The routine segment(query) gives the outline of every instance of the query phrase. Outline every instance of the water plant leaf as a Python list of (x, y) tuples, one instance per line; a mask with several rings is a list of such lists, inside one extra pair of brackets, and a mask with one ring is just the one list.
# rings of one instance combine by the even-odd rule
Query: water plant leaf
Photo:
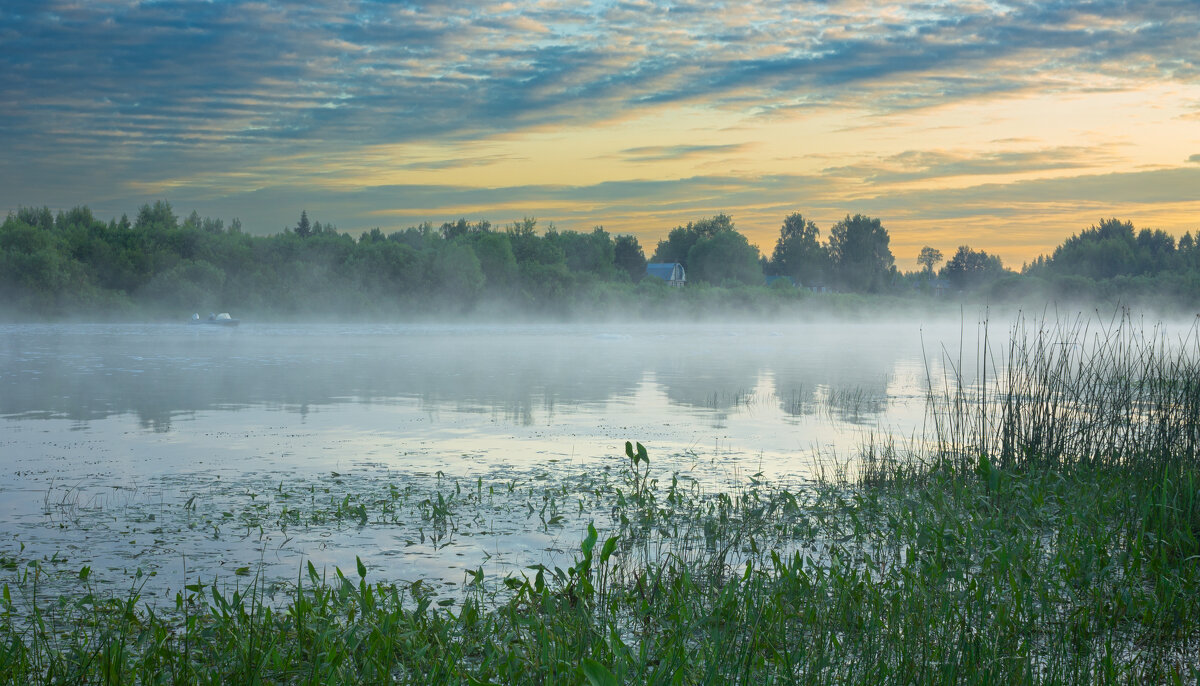
[(618, 686), (619, 682), (616, 677), (610, 670), (600, 663), (593, 659), (584, 657), (581, 661), (580, 666), (580, 671), (592, 686)]
[(357, 570), (360, 578), (365, 578), (366, 574), (366, 568), (360, 557), (356, 556), (356, 560)]
[(598, 533), (593, 522), (589, 522), (587, 534), (581, 545), (581, 549), (584, 555), (585, 560), (591, 560), (593, 550), (598, 538)]
[(318, 584), (320, 580), (319, 575), (310, 559), (307, 563), (307, 568), (308, 574), (311, 580), (314, 584)]
[(619, 536), (610, 536), (605, 542), (600, 555), (600, 563), (602, 564), (606, 563), (609, 558), (615, 551)]

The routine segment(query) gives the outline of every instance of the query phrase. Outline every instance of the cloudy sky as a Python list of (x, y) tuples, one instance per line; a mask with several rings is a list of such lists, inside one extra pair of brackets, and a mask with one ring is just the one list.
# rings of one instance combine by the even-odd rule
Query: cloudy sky
[(0, 5), (0, 213), (31, 205), (63, 209), (86, 203), (102, 219), (133, 212), (144, 202), (166, 198), (178, 212), (241, 220), (249, 231), (271, 234), (294, 222), (301, 211), (351, 232), (467, 217), (502, 224), (530, 215), (568, 229), (637, 233), (650, 248), (670, 227), (723, 211), (768, 253), (785, 214), (799, 210), (824, 230), (849, 212), (881, 217), (901, 267), (909, 270), (922, 244), (950, 252), (960, 243), (995, 252), (1015, 267), (1108, 215), (1177, 233), (1200, 229), (1200, 14), (1196, 0), (798, 2), (724, 3), (632, 1), (384, 2), (5, 0)]

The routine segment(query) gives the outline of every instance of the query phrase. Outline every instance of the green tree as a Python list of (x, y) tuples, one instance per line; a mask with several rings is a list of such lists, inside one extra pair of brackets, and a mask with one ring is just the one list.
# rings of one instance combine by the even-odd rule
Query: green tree
[(48, 207), (43, 206), (42, 208), (23, 207), (19, 208), (16, 214), (16, 219), (31, 227), (39, 228), (45, 231), (52, 231), (55, 227), (55, 220), (53, 215)]
[(383, 239), (379, 241), (358, 241), (348, 262), (349, 281), (356, 283), (368, 292), (395, 298), (413, 294), (423, 286), (420, 268), (420, 258), (415, 250), (400, 242)]
[(1174, 243), (1170, 236), (1160, 231), (1154, 232), (1144, 230), (1136, 236), (1132, 222), (1109, 218), (1069, 238), (1053, 252), (1050, 258), (1037, 263), (1029, 270), (1031, 274), (1050, 276), (1079, 276), (1095, 279), (1109, 279), (1121, 276), (1133, 276), (1156, 273), (1169, 267), (1174, 261)]
[(940, 276), (951, 282), (956, 288), (963, 289), (975, 288), (1006, 273), (999, 256), (990, 255), (983, 250), (975, 251), (968, 246), (964, 245), (959, 247), (956, 253), (941, 270)]
[(923, 266), (926, 274), (932, 276), (936, 265), (944, 259), (941, 251), (929, 246), (924, 246), (916, 260), (918, 264)]
[(492, 293), (507, 292), (516, 286), (519, 274), (517, 262), (509, 238), (506, 234), (490, 231), (473, 234), (473, 248), (479, 260), (488, 291)]
[[(548, 265), (563, 264), (565, 269), (565, 255), (561, 249), (554, 240), (547, 240), (536, 233), (537, 219), (530, 217), (525, 217), (522, 221), (511, 224), (505, 229), (518, 265), (535, 264)], [(547, 233), (556, 233), (552, 223), (548, 228)]]
[(828, 248), (835, 278), (844, 289), (857, 292), (880, 292), (886, 288), (894, 269), (894, 258), (889, 248), (890, 238), (879, 219), (857, 214), (852, 217), (848, 215), (831, 228), (828, 244)]
[(302, 213), (298, 222), (295, 228), (296, 235), (302, 238), (307, 238), (313, 233), (311, 224), (306, 212), (306, 210), (302, 210)]
[(734, 231), (734, 225), (731, 217), (723, 212), (712, 217), (700, 220), (693, 223), (689, 223), (688, 228), (693, 231), (701, 238), (711, 238), (721, 233), (726, 232)]
[(697, 234), (685, 227), (676, 227), (669, 232), (667, 238), (659, 241), (651, 258), (651, 262), (680, 262), (687, 268), (687, 254), (699, 238)]
[[(54, 222), (47, 212), (18, 213), (15, 218), (11, 213), (0, 227), (0, 291), (5, 293), (4, 304), (43, 313), (60, 313), (75, 303), (86, 302), (93, 290), (83, 266), (69, 255), (65, 241), (54, 229)], [(39, 222), (33, 226), (23, 220), (21, 216)]]
[(474, 223), (470, 223), (465, 218), (461, 218), (454, 222), (447, 222), (443, 223), (439, 230), (440, 234), (447, 240), (453, 240), (464, 236), (482, 233), (487, 233), (491, 231), (491, 223), (485, 220)]
[(629, 275), (631, 281), (637, 282), (645, 275), (647, 260), (636, 236), (625, 234), (616, 237), (614, 245), (614, 264), (621, 271)]
[(478, 259), (470, 245), (459, 242), (452, 242), (444, 245), (436, 255), (431, 266), (430, 281), (438, 293), (460, 303), (467, 304), (473, 303), (480, 293), (485, 279)]
[(684, 265), (685, 269), (690, 269), (688, 262), (688, 255), (697, 242), (703, 238), (711, 238), (721, 233), (734, 231), (734, 225), (730, 216), (722, 213), (712, 217), (689, 223), (685, 226), (676, 227), (669, 232), (667, 239), (658, 241), (652, 262), (678, 262)]
[(802, 214), (796, 212), (787, 216), (784, 221), (768, 267), (776, 275), (789, 276), (798, 283), (808, 285), (815, 285), (824, 283), (829, 266), (829, 252), (820, 242), (820, 231), (814, 222), (805, 219)]
[(688, 276), (693, 279), (719, 285), (731, 282), (747, 285), (760, 285), (764, 282), (757, 248), (749, 244), (745, 236), (735, 231), (720, 231), (712, 236), (700, 238), (688, 253)]
[(145, 299), (171, 308), (177, 311), (199, 311), (220, 306), (222, 289), (226, 278), (223, 270), (205, 261), (182, 260), (171, 268), (155, 275), (142, 289), (141, 295)]
[(172, 230), (178, 228), (177, 218), (170, 204), (162, 200), (157, 200), (153, 205), (145, 204), (140, 207), (133, 228), (139, 231), (148, 232)]
[(611, 236), (602, 227), (596, 226), (591, 233), (582, 233), (571, 231), (557, 232), (548, 232), (545, 238), (560, 248), (563, 252), (566, 264), (574, 274), (589, 273), (605, 278), (611, 278), (615, 273), (614, 261), (616, 256)]

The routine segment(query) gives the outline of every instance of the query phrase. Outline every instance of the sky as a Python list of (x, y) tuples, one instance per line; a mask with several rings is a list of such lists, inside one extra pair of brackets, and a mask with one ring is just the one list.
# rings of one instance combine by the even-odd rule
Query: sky
[(241, 220), (246, 230), (268, 235), (295, 223), (301, 211), (350, 233), (466, 218), (501, 225), (529, 216), (561, 229), (636, 234), (648, 252), (672, 227), (723, 212), (768, 255), (785, 216), (798, 211), (827, 233), (845, 215), (862, 213), (882, 219), (900, 269), (913, 269), (920, 247), (931, 244), (948, 256), (961, 244), (988, 251), (1012, 267), (1051, 251), (1067, 237), (1110, 216), (1177, 234), (1200, 230), (1200, 6), (1197, 0), (794, 2), (745, 3), (533, 0), (518, 2), (227, 1), (5, 0), (0, 5), (0, 213), (43, 204), (57, 211), (84, 204), (105, 220), (163, 198), (180, 213)]

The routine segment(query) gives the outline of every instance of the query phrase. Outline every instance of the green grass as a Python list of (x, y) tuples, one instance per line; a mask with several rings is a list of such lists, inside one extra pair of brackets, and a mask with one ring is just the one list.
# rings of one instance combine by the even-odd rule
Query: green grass
[(992, 388), (957, 383), (931, 402), (938, 431), (917, 455), (900, 456), (886, 446), (869, 448), (853, 476), (790, 489), (752, 475), (735, 491), (708, 493), (692, 481), (656, 471), (645, 448), (629, 444), (612, 469), (562, 484), (546, 484), (541, 502), (509, 484), (476, 484), (474, 491), (411, 493), (389, 499), (351, 498), (289, 510), (293, 523), (331, 517), (370, 525), (395, 514), (388, 509), (407, 502), (431, 528), (452, 536), (489, 492), (508, 493), (544, 527), (570, 525), (568, 502), (604, 515), (580, 524), (577, 549), (564, 566), (537, 565), (499, 579), (474, 569), (458, 595), (437, 594), (428, 584), (375, 582), (361, 560), (352, 572), (323, 575), (309, 563), (283, 592), (255, 576), (187, 586), (166, 609), (143, 601), (136, 586), (123, 596), (93, 592), (90, 569), (77, 571), (77, 590), (45, 592), (48, 568), (12, 560), (0, 607), (0, 681), (7, 683), (496, 683), (715, 683), (1192, 684), (1200, 682), (1200, 464), (1189, 436), (1196, 432), (1195, 340), (1171, 347), (1120, 326), (1087, 339), (1088, 348), (1015, 331), (1009, 370)]

